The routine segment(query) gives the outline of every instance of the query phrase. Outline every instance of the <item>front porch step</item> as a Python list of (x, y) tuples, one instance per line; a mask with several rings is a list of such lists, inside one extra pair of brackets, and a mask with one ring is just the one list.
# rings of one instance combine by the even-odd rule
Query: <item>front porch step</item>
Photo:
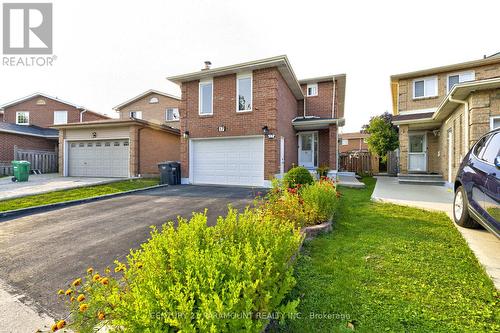
[(398, 174), (398, 182), (401, 184), (405, 184), (428, 185), (432, 185), (441, 186), (445, 185), (445, 181), (442, 176), (443, 175), (437, 174)]

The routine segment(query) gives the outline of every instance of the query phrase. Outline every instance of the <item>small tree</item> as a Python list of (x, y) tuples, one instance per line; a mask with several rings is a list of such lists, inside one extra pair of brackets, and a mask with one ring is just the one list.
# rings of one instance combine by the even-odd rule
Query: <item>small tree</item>
[(368, 147), (371, 152), (377, 154), (385, 163), (387, 159), (387, 153), (394, 150), (399, 147), (398, 136), (398, 128), (392, 124), (392, 115), (386, 112), (379, 116), (372, 117), (368, 125), (363, 126), (363, 130), (370, 134), (367, 140)]

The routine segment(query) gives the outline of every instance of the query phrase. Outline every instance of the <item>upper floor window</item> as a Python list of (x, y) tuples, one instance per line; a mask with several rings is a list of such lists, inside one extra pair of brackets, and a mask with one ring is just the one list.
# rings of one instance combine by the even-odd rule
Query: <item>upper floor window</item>
[(20, 112), (16, 112), (16, 124), (21, 125), (29, 125), (29, 112), (23, 111), (18, 111)]
[(250, 72), (245, 74), (239, 74), (237, 77), (237, 111), (239, 112), (248, 111), (252, 111), (252, 75)]
[(466, 72), (458, 73), (448, 75), (447, 80), (447, 92), (451, 91), (454, 85), (461, 83), (475, 80), (475, 75), (474, 71), (470, 71)]
[(152, 97), (149, 101), (150, 104), (157, 104), (159, 103), (159, 99), (156, 97)]
[(54, 123), (55, 125), (62, 124), (67, 124), (68, 116), (68, 112), (66, 111), (54, 111)]
[(213, 114), (213, 80), (208, 80), (206, 81), (200, 81), (199, 86), (199, 115), (209, 115)]
[(350, 140), (346, 139), (342, 139), (342, 145), (348, 145), (348, 141)]
[(166, 121), (179, 121), (180, 117), (179, 116), (179, 109), (177, 108), (167, 108), (166, 113)]
[(434, 97), (438, 95), (438, 80), (436, 76), (432, 77), (418, 79), (413, 81), (413, 98), (416, 99), (421, 98)]
[(317, 96), (318, 94), (318, 84), (316, 83), (312, 84), (308, 84), (307, 87), (307, 96)]
[(495, 116), (490, 118), (490, 130), (497, 129), (495, 128), (500, 128), (500, 116)]
[(142, 111), (131, 111), (130, 113), (130, 117), (133, 118), (138, 119), (142, 119)]

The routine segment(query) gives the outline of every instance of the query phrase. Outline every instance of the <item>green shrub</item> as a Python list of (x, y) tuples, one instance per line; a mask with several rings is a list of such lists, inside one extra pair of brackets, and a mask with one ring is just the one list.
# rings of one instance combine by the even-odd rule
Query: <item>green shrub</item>
[(338, 206), (338, 194), (334, 184), (329, 178), (323, 178), (313, 184), (301, 188), (300, 194), (304, 202), (304, 206), (309, 206), (315, 213), (317, 222), (325, 222), (333, 216)]
[(261, 332), (269, 319), (266, 315), (275, 312), (292, 314), (299, 300), (284, 303), (284, 299), (295, 284), (293, 273), (293, 261), (301, 240), (301, 235), (291, 222), (277, 221), (272, 217), (249, 209), (240, 214), (232, 208), (226, 217), (219, 217), (216, 226), (207, 227), (206, 214), (194, 214), (190, 221), (180, 219), (176, 229), (172, 223), (165, 224), (161, 231), (153, 228), (150, 239), (127, 257), (127, 264), (117, 263), (115, 271), (122, 275), (114, 279), (107, 273), (103, 276), (96, 276), (92, 271), (74, 291), (85, 296), (88, 308), (80, 312), (78, 301), (70, 302), (73, 322), (69, 326), (80, 332), (91, 332), (96, 325), (108, 325), (112, 330), (130, 332)]
[(291, 169), (285, 174), (283, 179), (286, 185), (290, 188), (296, 188), (298, 184), (299, 185), (303, 185), (312, 184), (314, 181), (313, 177), (307, 169), (303, 167), (296, 167)]

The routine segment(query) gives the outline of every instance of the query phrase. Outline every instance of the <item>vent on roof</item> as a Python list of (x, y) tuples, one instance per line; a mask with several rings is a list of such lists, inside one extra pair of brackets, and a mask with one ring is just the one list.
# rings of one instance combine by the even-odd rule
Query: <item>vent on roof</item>
[(212, 64), (211, 61), (206, 61), (204, 62), (205, 66), (202, 70), (208, 70), (210, 69)]

